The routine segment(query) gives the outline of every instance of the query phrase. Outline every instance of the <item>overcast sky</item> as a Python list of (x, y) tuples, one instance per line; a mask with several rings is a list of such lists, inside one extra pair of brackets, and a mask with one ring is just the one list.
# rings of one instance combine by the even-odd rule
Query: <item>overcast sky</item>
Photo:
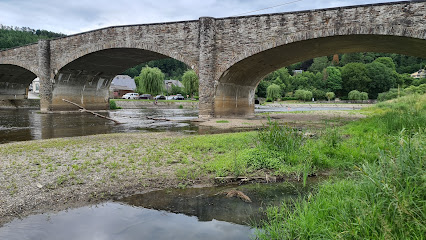
[[(221, 17), (226, 17), (243, 14), (247, 15), (304, 10), (334, 7), (396, 1), (388, 0), (148, 0), (43, 0), (0, 0), (0, 24), (8, 26), (29, 27), (35, 29), (41, 29), (68, 34), (76, 33), (111, 26), (175, 21), (194, 20), (202, 16)], [(251, 13), (246, 13), (278, 5), (283, 5), (277, 7)]]

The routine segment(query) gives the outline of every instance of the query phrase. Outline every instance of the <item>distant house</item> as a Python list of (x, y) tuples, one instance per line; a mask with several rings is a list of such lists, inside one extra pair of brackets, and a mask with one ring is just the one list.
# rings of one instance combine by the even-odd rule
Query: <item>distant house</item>
[(117, 75), (112, 81), (110, 87), (110, 98), (121, 98), (124, 94), (134, 92), (136, 91), (136, 85), (134, 79), (126, 75)]
[(412, 78), (416, 78), (417, 79), (422, 78), (426, 78), (426, 70), (424, 69), (422, 69), (410, 75)]
[(303, 73), (303, 70), (293, 70), (293, 76), (299, 74)]
[(39, 93), (40, 85), (40, 83), (39, 78), (35, 78), (32, 82), (29, 87), (29, 91), (33, 92), (34, 93)]
[(184, 87), (182, 83), (178, 80), (164, 80), (164, 86), (166, 91), (169, 92), (171, 91), (172, 87), (173, 86)]

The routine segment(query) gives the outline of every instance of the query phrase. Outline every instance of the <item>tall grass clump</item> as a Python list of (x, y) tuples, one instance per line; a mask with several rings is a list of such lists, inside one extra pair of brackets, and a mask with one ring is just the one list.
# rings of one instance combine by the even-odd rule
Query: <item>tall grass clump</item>
[(286, 155), (296, 151), (301, 147), (303, 139), (303, 134), (296, 129), (285, 126), (280, 126), (277, 122), (273, 122), (268, 118), (268, 125), (264, 129), (259, 131), (258, 136), (261, 147), (274, 151), (277, 151)]
[(320, 185), (315, 196), (311, 195), (302, 201), (296, 201), (291, 205), (269, 208), (267, 212), (268, 219), (263, 224), (262, 230), (257, 232), (258, 239), (424, 239), (426, 235), (426, 187), (425, 183), (426, 177), (425, 173), (426, 163), (425, 159), (424, 132), (411, 137), (399, 139), (400, 149), (399, 153), (395, 155), (382, 152), (377, 162), (373, 163), (366, 163), (358, 167), (354, 177), (341, 180), (330, 180)]
[(378, 109), (384, 110), (384, 114), (379, 117), (374, 118), (374, 120), (370, 123), (381, 127), (384, 132), (388, 134), (393, 134), (398, 133), (401, 129), (405, 129), (409, 131), (416, 131), (419, 129), (426, 129), (426, 94), (424, 95), (413, 94), (401, 98), (397, 100), (385, 102), (377, 104)]

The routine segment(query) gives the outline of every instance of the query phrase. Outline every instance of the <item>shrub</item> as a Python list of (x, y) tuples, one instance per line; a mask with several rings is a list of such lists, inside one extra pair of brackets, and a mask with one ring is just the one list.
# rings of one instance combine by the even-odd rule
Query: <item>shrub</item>
[(120, 109), (122, 108), (117, 106), (115, 101), (114, 100), (110, 100), (109, 102), (110, 108), (111, 110)]
[(328, 92), (327, 91), (326, 96), (328, 100), (329, 102), (330, 100), (335, 98), (335, 93), (333, 92)]
[(294, 95), (297, 99), (306, 101), (311, 100), (313, 95), (311, 91), (303, 90), (296, 90)]
[(349, 92), (348, 97), (349, 100), (361, 100), (361, 93), (357, 90), (353, 90)]

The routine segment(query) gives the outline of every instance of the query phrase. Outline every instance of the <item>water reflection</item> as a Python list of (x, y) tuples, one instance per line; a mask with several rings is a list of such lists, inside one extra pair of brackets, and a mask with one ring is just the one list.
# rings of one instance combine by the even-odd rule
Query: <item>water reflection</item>
[[(304, 187), (299, 183), (253, 184), (237, 186), (229, 186), (205, 188), (177, 189), (161, 190), (139, 195), (136, 195), (122, 199), (121, 201), (131, 205), (177, 213), (183, 213), (190, 216), (195, 216), (201, 221), (210, 221), (214, 219), (239, 224), (249, 224), (260, 221), (263, 216), (261, 209), (267, 206), (273, 205), (277, 206), (281, 203), (297, 198), (306, 194), (315, 183), (311, 181), (310, 186)], [(245, 193), (253, 202), (247, 203), (237, 198), (229, 198), (225, 197), (227, 191), (235, 188)]]
[[(67, 113), (41, 114), (36, 110), (0, 110), (0, 143), (29, 140), (79, 136), (121, 132), (134, 132), (143, 130), (148, 131), (154, 130), (165, 131), (182, 131), (186, 130), (193, 131), (197, 130), (195, 126), (190, 125), (189, 120), (197, 117), (198, 111), (186, 109), (146, 109), (132, 110), (125, 110), (101, 112), (101, 114), (117, 120), (124, 124), (117, 125), (110, 121), (85, 113)], [(172, 121), (165, 121), (151, 120), (146, 117), (161, 118), (166, 118)]]
[(208, 222), (199, 222), (196, 217), (190, 217), (182, 214), (178, 214), (142, 208), (138, 208), (122, 204), (109, 202), (98, 206), (86, 207), (61, 212), (57, 214), (50, 215), (46, 214), (35, 215), (22, 220), (16, 220), (0, 229), (0, 239), (16, 240), (31, 239), (55, 240), (94, 239), (110, 240), (125, 239), (202, 239), (206, 240), (211, 239), (248, 239), (253, 230), (249, 227), (215, 220)]
[[(308, 179), (306, 188), (300, 182), (267, 184), (251, 184), (239, 186), (228, 186), (204, 188), (176, 189), (169, 189), (131, 196), (122, 199), (117, 202), (110, 202), (100, 205), (79, 208), (52, 214), (44, 214), (34, 215), (21, 220), (16, 220), (0, 228), (0, 239), (90, 239), (232, 239), (248, 239), (255, 231), (249, 226), (263, 218), (263, 209), (268, 206), (277, 206), (284, 202), (289, 202), (305, 195), (319, 182), (319, 178)], [(248, 203), (236, 198), (227, 198), (224, 193), (232, 188), (242, 191), (251, 198), (252, 202)]]
[[(191, 134), (195, 133), (201, 134), (219, 133), (241, 131), (245, 131), (248, 129), (226, 129), (222, 130), (209, 127), (201, 127), (190, 123), (191, 119), (197, 118), (198, 114), (198, 110), (190, 109), (121, 109), (119, 110), (107, 111), (99, 113), (117, 120), (123, 124), (117, 125), (112, 122), (105, 119), (96, 117), (90, 114), (77, 112), (69, 113), (40, 114), (38, 110), (0, 110), (0, 144), (9, 142), (30, 140), (91, 135), (122, 132), (153, 131), (178, 131)], [(301, 111), (324, 110), (349, 110), (352, 108), (341, 108), (313, 107), (309, 106), (296, 108), (278, 107), (257, 106), (255, 113), (279, 111)], [(167, 118), (170, 121), (157, 120)]]

